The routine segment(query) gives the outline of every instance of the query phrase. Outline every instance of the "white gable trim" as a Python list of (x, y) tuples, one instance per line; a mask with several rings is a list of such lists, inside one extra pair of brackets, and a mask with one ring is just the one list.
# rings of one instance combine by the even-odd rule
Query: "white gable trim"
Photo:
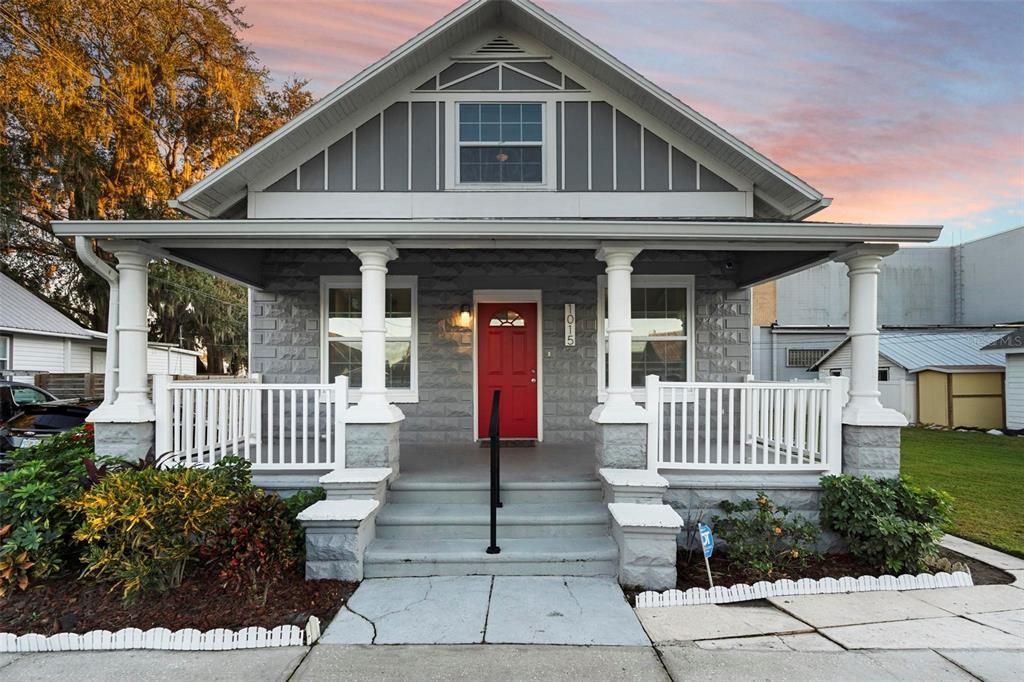
[[(627, 79), (690, 122), (705, 131), (744, 158), (766, 171), (796, 192), (807, 198), (807, 203), (799, 209), (788, 208), (789, 214), (797, 210), (806, 213), (823, 204), (823, 196), (809, 185), (760, 154), (667, 93), (558, 20), (526, 0), (471, 0), (407, 42), (383, 59), (363, 71), (291, 121), (242, 153), (179, 196), (179, 203), (187, 204), (206, 192), (221, 205), (228, 195), (237, 195), (246, 180), (243, 168), (259, 155), (327, 111), (373, 78), (384, 77), (387, 71), (440, 35), (485, 6), (499, 1), (524, 13), (591, 55), (614, 73)], [(303, 163), (292, 154), (285, 154), (286, 160), (268, 164), (280, 168)], [(214, 187), (236, 172), (240, 175), (231, 184), (219, 190)], [(260, 175), (261, 185), (248, 178), (248, 187), (261, 187), (274, 181)], [(411, 90), (422, 82), (412, 78), (401, 81), (406, 90)], [(762, 186), (758, 193), (769, 205), (779, 205), (765, 194)], [(191, 212), (204, 214), (204, 208), (190, 207)], [(728, 174), (716, 171), (719, 175), (735, 184)], [(676, 136), (659, 135), (676, 141)]]

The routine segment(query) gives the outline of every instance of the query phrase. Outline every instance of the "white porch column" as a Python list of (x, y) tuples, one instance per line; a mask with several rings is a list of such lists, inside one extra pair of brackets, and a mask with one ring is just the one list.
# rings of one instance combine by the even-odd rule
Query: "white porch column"
[(599, 406), (590, 417), (598, 423), (645, 423), (647, 418), (645, 410), (636, 405), (632, 396), (631, 357), (632, 328), (631, 323), (631, 283), (632, 261), (641, 250), (637, 245), (608, 243), (603, 244), (596, 254), (596, 259), (606, 262), (608, 320), (607, 324), (608, 342), (607, 398), (603, 406)]
[(348, 411), (347, 420), (351, 423), (391, 423), (400, 421), (405, 417), (400, 409), (388, 402), (386, 391), (385, 316), (387, 263), (398, 256), (397, 250), (388, 242), (374, 242), (351, 247), (351, 251), (360, 259), (362, 276), (361, 287), (362, 301), (361, 324), (362, 350), (362, 380), (359, 403)]
[(907, 424), (905, 417), (898, 411), (882, 407), (879, 398), (878, 380), (879, 334), (877, 316), (877, 306), (879, 266), (882, 258), (896, 251), (895, 245), (865, 245), (854, 247), (838, 256), (836, 260), (847, 264), (849, 281), (849, 336), (852, 356), (849, 398), (843, 412), (843, 424), (862, 426), (903, 426)]
[[(111, 305), (116, 306), (116, 328), (107, 331), (116, 335), (117, 384), (112, 404), (103, 405), (89, 416), (88, 421), (96, 423), (133, 423), (152, 422), (155, 418), (153, 405), (148, 395), (147, 380), (148, 318), (148, 266), (150, 258), (140, 244), (129, 242), (114, 242), (104, 248), (115, 255), (117, 263), (119, 297), (111, 299)], [(107, 357), (107, 363), (114, 359)]]

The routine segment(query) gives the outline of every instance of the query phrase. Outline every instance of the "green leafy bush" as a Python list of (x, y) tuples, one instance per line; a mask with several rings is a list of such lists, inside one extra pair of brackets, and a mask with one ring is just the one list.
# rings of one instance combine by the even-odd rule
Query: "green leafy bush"
[(716, 536), (725, 544), (730, 563), (737, 567), (753, 580), (764, 579), (775, 579), (805, 565), (807, 560), (814, 555), (816, 543), (820, 534), (817, 526), (784, 506), (778, 506), (763, 492), (759, 491), (754, 499), (744, 500), (738, 504), (727, 501), (719, 503), (726, 516), (713, 518), (712, 523)]
[(299, 558), (305, 558), (305, 532), (297, 518), (298, 514), (316, 502), (326, 499), (324, 488), (317, 488), (301, 490), (284, 499), (288, 512), (290, 522), (295, 534), (296, 548)]
[(83, 522), (73, 536), (87, 545), (83, 560), (86, 565), (84, 575), (111, 582), (122, 588), (125, 599), (130, 601), (146, 590), (164, 591), (180, 585), (188, 563), (198, 558), (198, 550), (208, 537), (223, 527), (233, 504), (237, 499), (226, 489), (223, 478), (208, 470), (188, 468), (125, 470), (106, 476), (96, 485), (68, 504), (69, 508), (83, 515)]
[(297, 536), (288, 507), (279, 497), (254, 489), (230, 506), (224, 528), (209, 537), (201, 551), (201, 556), (218, 569), (225, 587), (237, 593), (246, 595), (249, 600), (261, 606), (266, 603), (268, 591), (275, 581), (294, 567), (299, 559)]
[(822, 477), (821, 482), (823, 491), (821, 513), (823, 526), (840, 534), (856, 557), (880, 569), (896, 574), (924, 571), (929, 561), (935, 557), (938, 543), (951, 520), (952, 504), (949, 495), (940, 491), (915, 487), (903, 478), (883, 479), (857, 478), (846, 475)]
[(83, 459), (95, 457), (91, 427), (85, 427), (52, 437), (31, 448), (18, 449), (9, 454), (13, 467), (0, 475), (0, 522), (5, 530), (0, 536), (0, 596), (13, 584), (27, 588), (27, 577), (43, 578), (64, 568), (78, 552), (71, 535), (77, 522), (75, 512), (62, 505), (62, 501), (81, 492), (86, 475)]

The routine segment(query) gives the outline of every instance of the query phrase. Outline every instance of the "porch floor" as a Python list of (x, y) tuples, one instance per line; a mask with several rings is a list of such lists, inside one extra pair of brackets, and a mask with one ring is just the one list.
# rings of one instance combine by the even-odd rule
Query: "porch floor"
[[(551, 444), (539, 443), (533, 447), (519, 447), (505, 446), (501, 447), (500, 470), (502, 482), (575, 481), (596, 480), (594, 444)], [(490, 449), (472, 443), (424, 445), (405, 444), (401, 445), (400, 468), (402, 478), (429, 481), (473, 482), (490, 480)]]

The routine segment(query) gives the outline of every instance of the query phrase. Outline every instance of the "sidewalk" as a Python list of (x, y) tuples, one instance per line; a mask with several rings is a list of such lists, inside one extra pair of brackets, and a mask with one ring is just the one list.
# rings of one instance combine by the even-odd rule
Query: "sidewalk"
[[(74, 679), (78, 682), (189, 680), (501, 680), (791, 680), (893, 681), (898, 680), (977, 680), (996, 682), (1024, 680), (1024, 561), (1001, 554), (990, 558), (1003, 563), (1018, 578), (1014, 584), (933, 590), (801, 596), (730, 605), (629, 610), (611, 581), (581, 582), (571, 578), (517, 579), (478, 577), (473, 584), (445, 578), (414, 579), (410, 582), (366, 581), (362, 599), (354, 599), (345, 619), (360, 621), (362, 628), (342, 628), (340, 615), (315, 647), (202, 653), (149, 651), (0, 655), (0, 681)], [(439, 641), (513, 641), (509, 644), (380, 645), (387, 641), (408, 640), (416, 637)], [(347, 631), (377, 645), (339, 644)], [(561, 646), (542, 646), (538, 642), (563, 642)], [(619, 646), (595, 645), (606, 639)], [(591, 645), (563, 645), (574, 641)]]

